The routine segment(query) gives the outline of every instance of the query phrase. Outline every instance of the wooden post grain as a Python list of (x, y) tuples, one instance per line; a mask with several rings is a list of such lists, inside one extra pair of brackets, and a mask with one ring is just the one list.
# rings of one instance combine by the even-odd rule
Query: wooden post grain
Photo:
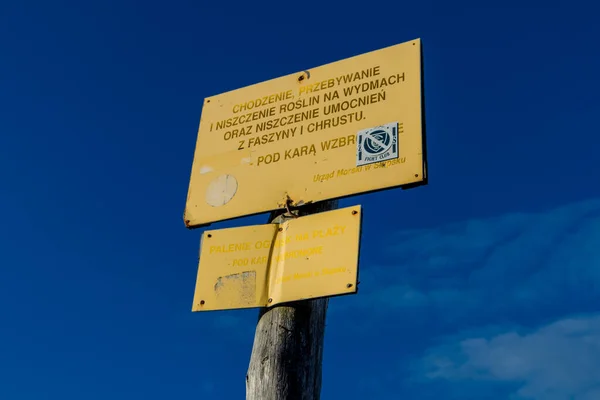
[[(260, 309), (249, 367), (246, 377), (246, 400), (319, 400), (321, 389), (323, 348), (328, 297), (319, 299), (305, 300)], [(298, 210), (300, 216), (336, 209), (338, 204), (337, 199), (307, 205)], [(283, 212), (271, 214), (270, 223), (281, 223), (284, 219)]]

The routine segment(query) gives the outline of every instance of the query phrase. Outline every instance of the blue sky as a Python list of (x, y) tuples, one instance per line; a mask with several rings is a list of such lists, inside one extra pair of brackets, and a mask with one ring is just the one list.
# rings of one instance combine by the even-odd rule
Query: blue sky
[[(134, 3), (126, 0), (95, 2), (4, 1), (0, 6), (0, 303), (0, 399), (242, 399), (257, 310), (191, 314), (200, 230), (186, 231), (182, 217), (203, 97), (420, 37), (424, 47), (430, 185), (412, 190), (395, 190), (343, 200), (342, 207), (361, 203), (365, 210), (359, 295), (332, 299), (327, 323), (323, 399), (595, 399), (600, 398), (600, 163), (597, 155), (600, 72), (598, 7), (591, 2), (370, 1), (366, 3), (202, 2), (183, 1)], [(267, 222), (262, 215), (213, 225), (210, 229)]]

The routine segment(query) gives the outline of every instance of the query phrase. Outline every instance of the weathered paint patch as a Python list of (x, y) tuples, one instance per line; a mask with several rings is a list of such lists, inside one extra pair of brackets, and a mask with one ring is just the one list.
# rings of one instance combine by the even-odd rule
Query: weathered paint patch
[(226, 204), (235, 196), (238, 187), (238, 183), (235, 177), (228, 174), (224, 174), (211, 181), (206, 192), (206, 202), (213, 207), (219, 207)]
[(256, 271), (246, 271), (240, 273), (219, 277), (215, 283), (214, 288), (217, 298), (226, 302), (230, 302), (241, 305), (248, 306), (256, 305), (257, 301), (256, 280)]
[(213, 171), (213, 168), (205, 165), (200, 168), (200, 174), (205, 174)]

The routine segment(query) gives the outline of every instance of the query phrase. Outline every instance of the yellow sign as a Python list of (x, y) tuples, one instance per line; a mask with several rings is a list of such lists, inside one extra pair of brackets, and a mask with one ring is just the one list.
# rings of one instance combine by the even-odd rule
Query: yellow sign
[(356, 206), (292, 219), (280, 224), (270, 224), (209, 231), (204, 232), (202, 239), (199, 265), (192, 311), (204, 311), (272, 306), (280, 303), (313, 298), (356, 293), (361, 216), (361, 206)]
[(293, 206), (387, 188), (426, 183), (423, 127), (421, 40), (404, 43), (225, 93), (205, 99), (198, 134), (184, 218), (187, 227), (195, 227), (217, 221), (283, 208), (287, 203)]

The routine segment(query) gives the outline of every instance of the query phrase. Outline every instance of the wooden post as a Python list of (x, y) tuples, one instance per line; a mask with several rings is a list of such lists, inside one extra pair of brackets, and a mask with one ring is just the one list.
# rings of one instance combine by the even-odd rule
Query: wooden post
[[(321, 390), (323, 349), (326, 314), (328, 303), (328, 297), (319, 299), (305, 300), (260, 309), (249, 367), (246, 377), (246, 400), (319, 400)], [(336, 209), (338, 205), (337, 199), (307, 205), (298, 210), (300, 216)], [(279, 223), (284, 221), (283, 213), (271, 213), (270, 223)]]

